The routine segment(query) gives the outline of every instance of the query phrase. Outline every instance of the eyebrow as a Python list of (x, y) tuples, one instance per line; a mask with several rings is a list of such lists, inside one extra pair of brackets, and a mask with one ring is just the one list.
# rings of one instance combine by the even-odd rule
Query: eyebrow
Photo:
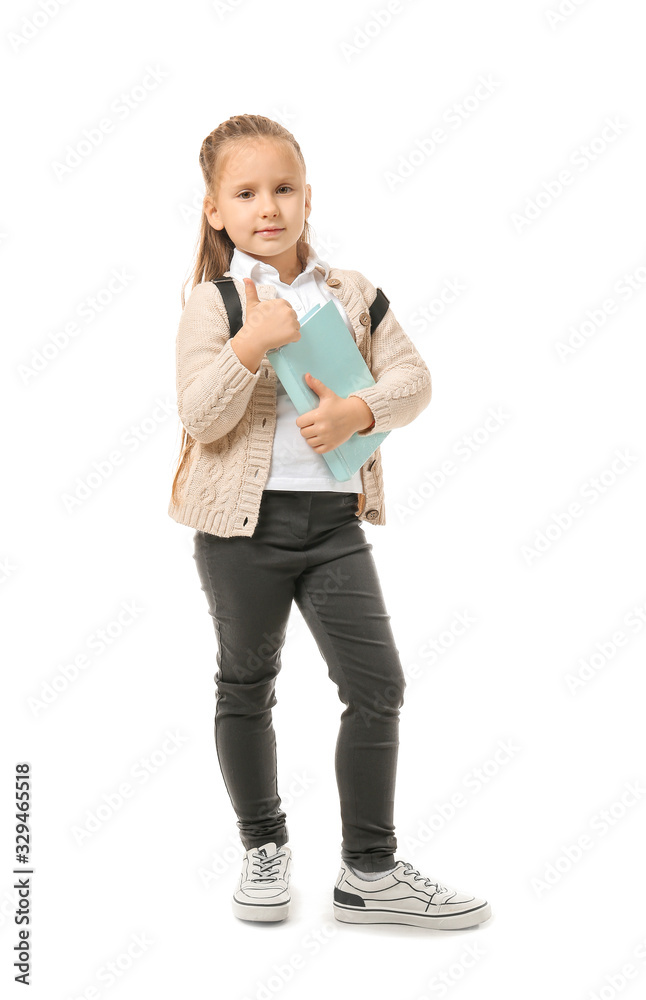
[[(240, 181), (233, 181), (228, 185), (231, 189), (249, 187), (253, 187), (255, 182), (242, 180)], [(284, 175), (281, 175), (281, 180), (276, 183), (283, 183), (286, 181), (298, 181), (299, 177), (295, 174), (288, 174)]]

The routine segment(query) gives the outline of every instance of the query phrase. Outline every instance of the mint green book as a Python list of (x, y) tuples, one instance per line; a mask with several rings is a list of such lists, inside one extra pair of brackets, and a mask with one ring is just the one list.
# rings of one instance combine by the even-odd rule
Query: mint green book
[[(334, 302), (330, 300), (322, 307), (318, 304), (306, 313), (300, 323), (301, 340), (267, 350), (267, 357), (300, 416), (317, 407), (320, 397), (306, 384), (305, 375), (308, 371), (340, 396), (346, 399), (353, 392), (374, 385), (375, 381), (354, 340)], [(386, 431), (362, 436), (356, 431), (345, 443), (322, 455), (337, 481), (349, 481), (391, 432)]]

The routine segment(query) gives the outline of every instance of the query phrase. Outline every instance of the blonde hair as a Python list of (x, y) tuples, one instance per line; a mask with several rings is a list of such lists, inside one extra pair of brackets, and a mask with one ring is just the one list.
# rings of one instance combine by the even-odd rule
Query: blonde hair
[[(218, 191), (222, 172), (228, 152), (244, 143), (248, 144), (260, 139), (269, 139), (290, 144), (305, 175), (306, 170), (305, 163), (299, 144), (291, 133), (279, 123), (259, 115), (243, 114), (234, 116), (223, 122), (205, 138), (200, 149), (199, 162), (205, 182), (206, 193), (215, 199)], [(203, 211), (192, 271), (182, 287), (181, 296), (182, 311), (185, 306), (185, 288), (192, 276), (191, 290), (198, 284), (223, 277), (230, 266), (235, 246), (225, 229), (214, 230)], [(171, 492), (172, 504), (179, 504), (177, 492), (182, 472), (188, 469), (192, 450), (196, 443), (182, 424), (182, 440)], [(296, 253), (303, 268), (307, 264), (310, 248), (310, 228), (306, 219), (303, 230), (296, 244)]]

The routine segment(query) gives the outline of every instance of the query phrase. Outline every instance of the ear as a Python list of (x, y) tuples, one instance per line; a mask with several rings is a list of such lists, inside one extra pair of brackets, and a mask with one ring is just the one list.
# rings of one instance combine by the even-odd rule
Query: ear
[(224, 225), (220, 217), (219, 213), (211, 196), (205, 195), (203, 202), (203, 210), (209, 224), (213, 228), (218, 231), (224, 230)]

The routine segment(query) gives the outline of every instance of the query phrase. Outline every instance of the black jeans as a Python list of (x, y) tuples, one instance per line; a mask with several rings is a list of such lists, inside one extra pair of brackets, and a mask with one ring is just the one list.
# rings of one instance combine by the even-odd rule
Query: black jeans
[(372, 554), (363, 527), (356, 516), (357, 493), (325, 491), (264, 491), (254, 535), (226, 537), (196, 531), (194, 556), (217, 636), (215, 739), (217, 756), (245, 850), (273, 841), (278, 847), (288, 842), (288, 830), (277, 787), (276, 743), (271, 710), (276, 703), (275, 688), (292, 603), (294, 599), (316, 642), (344, 705), (334, 757), (342, 820), (341, 858), (363, 871), (377, 871), (394, 866), (397, 846), (393, 816), (399, 736), (399, 713), (406, 683)]

